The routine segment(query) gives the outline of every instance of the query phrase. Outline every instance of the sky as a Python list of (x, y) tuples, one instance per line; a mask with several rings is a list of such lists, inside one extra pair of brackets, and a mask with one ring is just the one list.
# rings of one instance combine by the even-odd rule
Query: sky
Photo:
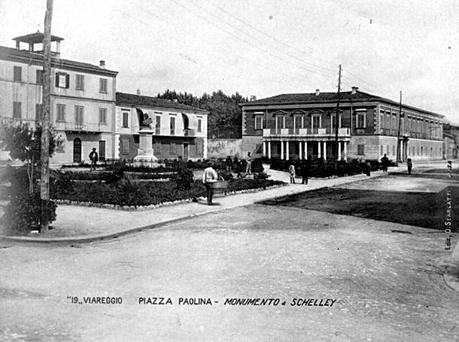
[[(52, 33), (65, 39), (61, 44), (61, 57), (97, 65), (101, 59), (106, 60), (106, 68), (118, 71), (117, 90), (154, 96), (168, 89), (200, 95), (221, 89), (228, 94), (238, 92), (244, 96), (255, 95), (258, 99), (279, 94), (314, 92), (316, 88), (325, 91), (338, 91), (338, 65), (342, 66), (341, 90), (346, 91), (355, 86), (364, 91), (398, 101), (401, 90), (404, 103), (443, 114), (451, 121), (459, 125), (459, 0), (247, 0), (54, 0)], [(14, 47), (13, 37), (43, 30), (46, 0), (0, 0), (0, 45)]]

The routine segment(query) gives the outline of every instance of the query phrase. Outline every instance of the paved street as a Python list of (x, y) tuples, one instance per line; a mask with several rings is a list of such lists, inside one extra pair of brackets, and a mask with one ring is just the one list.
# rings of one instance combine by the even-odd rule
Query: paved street
[[(3, 275), (0, 279), (0, 341), (307, 341), (451, 341), (459, 339), (459, 294), (445, 284), (438, 266), (447, 255), (444, 249), (444, 234), (432, 230), (296, 208), (251, 205), (208, 215), (108, 242), (68, 247), (49, 247), (3, 244), (0, 250), (0, 267)], [(259, 298), (278, 298), (287, 304), (283, 306), (239, 306), (223, 305), (226, 298)], [(68, 296), (88, 297), (101, 296), (122, 297), (123, 304), (72, 304)], [(310, 299), (337, 299), (332, 307), (290, 306), (293, 298)], [(191, 298), (210, 297), (214, 305), (178, 305), (178, 297)], [(171, 297), (172, 305), (138, 304), (138, 297)], [(393, 229), (407, 231), (412, 234), (393, 233)]]

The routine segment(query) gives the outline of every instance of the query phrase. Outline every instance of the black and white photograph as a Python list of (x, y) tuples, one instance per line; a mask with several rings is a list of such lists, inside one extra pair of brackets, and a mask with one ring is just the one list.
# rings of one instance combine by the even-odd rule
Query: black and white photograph
[(385, 0), (0, 0), (0, 342), (200, 341), (449, 342), (459, 340), (459, 0)]

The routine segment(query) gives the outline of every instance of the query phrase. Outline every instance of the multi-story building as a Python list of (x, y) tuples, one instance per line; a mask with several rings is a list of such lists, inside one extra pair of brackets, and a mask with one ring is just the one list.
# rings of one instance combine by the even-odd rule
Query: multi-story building
[(115, 138), (118, 146), (116, 157), (122, 159), (132, 159), (138, 155), (139, 151), (140, 130), (146, 128), (142, 126), (142, 121), (147, 121), (152, 137), (152, 146), (154, 156), (159, 159), (175, 159), (180, 157), (186, 160), (207, 158), (207, 111), (194, 107), (155, 97), (116, 92), (116, 123)]
[[(115, 126), (115, 93), (117, 72), (106, 69), (104, 60), (98, 66), (60, 58), (60, 42), (64, 39), (53, 35), (51, 39), (53, 47), (51, 64), (52, 68), (51, 79), (51, 104), (50, 119), (60, 143), (50, 163), (59, 164), (87, 161), (90, 152), (94, 147), (98, 150), (100, 158), (113, 158), (115, 154), (114, 130)], [(42, 49), (43, 33), (39, 32), (15, 38), (16, 48), (0, 46), (0, 116), (2, 121), (21, 122), (34, 126), (40, 118), (42, 108), (43, 76), (43, 53)], [(23, 44), (27, 44), (27, 49), (20, 49)]]
[(269, 158), (294, 159), (319, 158), (334, 159), (336, 142), (336, 114), (338, 109), (338, 159), (380, 159), (384, 154), (395, 161), (398, 148), (401, 161), (410, 158), (414, 160), (431, 159), (441, 159), (443, 155), (442, 150), (442, 115), (404, 104), (400, 107), (399, 103), (395, 101), (359, 91), (357, 87), (353, 87), (351, 91), (340, 93), (338, 105), (338, 93), (322, 92), (295, 94), (284, 94), (241, 104), (243, 113), (242, 146), (243, 156), (250, 152), (256, 156), (265, 156)]

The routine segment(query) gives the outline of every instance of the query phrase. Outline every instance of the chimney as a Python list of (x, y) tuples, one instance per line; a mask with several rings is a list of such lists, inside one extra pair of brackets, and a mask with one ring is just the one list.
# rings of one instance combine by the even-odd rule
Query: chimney
[(320, 89), (316, 89), (315, 94), (317, 96), (321, 95), (320, 94)]
[(359, 88), (355, 86), (354, 85), (351, 89), (351, 94), (354, 95), (356, 94)]
[(136, 95), (141, 95), (141, 93), (140, 89), (137, 89), (136, 93), (138, 94)]
[(99, 65), (101, 68), (105, 68), (105, 61), (104, 60), (100, 60)]

